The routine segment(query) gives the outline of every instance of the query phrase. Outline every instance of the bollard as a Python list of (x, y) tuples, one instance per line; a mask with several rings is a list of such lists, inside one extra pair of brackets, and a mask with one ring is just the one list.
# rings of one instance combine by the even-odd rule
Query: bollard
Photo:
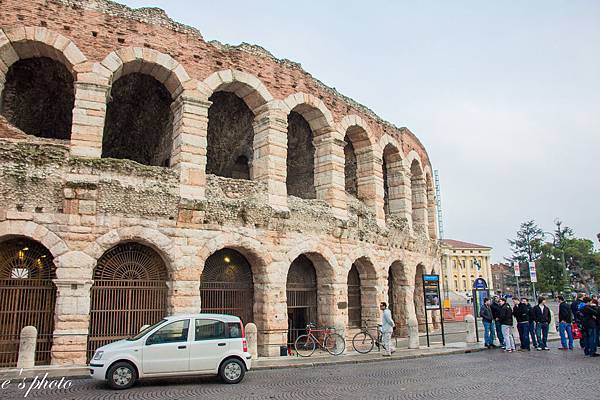
[(466, 333), (467, 331), (466, 342), (469, 343), (477, 343), (477, 340), (475, 328), (475, 319), (472, 314), (467, 314), (464, 319), (464, 321), (466, 325)]
[(257, 347), (257, 326), (253, 323), (248, 323), (245, 327), (245, 331), (248, 348), (248, 351), (251, 355), (253, 360), (258, 358)]
[(420, 346), (419, 339), (418, 323), (416, 319), (409, 319), (408, 322), (408, 338), (409, 336), (408, 344), (408, 348), (411, 349), (419, 349)]
[(550, 315), (551, 319), (550, 317), (549, 329), (548, 333), (551, 334), (558, 334), (557, 330), (556, 325), (555, 315), (551, 309), (549, 307)]
[(17, 368), (33, 368), (35, 364), (35, 353), (37, 341), (37, 329), (32, 326), (26, 326), (21, 330), (20, 339), (18, 359), (17, 364)]

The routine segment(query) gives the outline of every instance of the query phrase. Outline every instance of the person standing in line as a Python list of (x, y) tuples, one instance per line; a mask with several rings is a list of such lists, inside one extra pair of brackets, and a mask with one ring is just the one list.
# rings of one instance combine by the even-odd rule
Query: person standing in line
[(598, 326), (600, 318), (598, 310), (598, 306), (595, 305), (590, 297), (584, 297), (583, 302), (585, 305), (582, 309), (582, 323), (586, 333), (586, 345), (584, 351), (586, 356), (595, 357), (600, 356), (597, 352), (597, 344)]
[(383, 313), (382, 314), (382, 322), (381, 326), (383, 350), (382, 355), (385, 356), (391, 356), (392, 351), (391, 346), (391, 339), (392, 335), (395, 325), (391, 312), (387, 306), (387, 302), (380, 302), (380, 309)]
[(549, 325), (551, 321), (551, 317), (549, 308), (545, 304), (546, 299), (541, 295), (538, 299), (538, 303), (533, 309), (534, 313), (534, 317), (536, 324), (536, 331), (538, 346), (536, 350), (540, 351), (543, 350), (551, 350), (547, 346), (547, 340)]
[(581, 319), (581, 310), (583, 302), (584, 294), (580, 292), (577, 295), (576, 299), (571, 304), (571, 311), (575, 322), (580, 329), (582, 335), (579, 341), (580, 348), (583, 349), (585, 348), (585, 330), (583, 327)]
[[(561, 345), (560, 350), (573, 350), (573, 344), (572, 321), (572, 316), (571, 305), (567, 303), (562, 295), (558, 295), (559, 305), (559, 332), (561, 340)], [(568, 340), (568, 348), (567, 345), (567, 338)]]
[(499, 323), (500, 323), (504, 339), (505, 347), (504, 351), (508, 352), (512, 352), (516, 350), (514, 339), (511, 331), (513, 324), (513, 313), (511, 308), (504, 298), (500, 298), (499, 301), (500, 308), (499, 315)]
[(517, 323), (517, 329), (519, 334), (520, 342), (520, 351), (530, 351), (529, 330), (529, 309), (528, 304), (521, 301), (519, 301), (518, 297), (513, 298), (514, 303), (513, 314), (516, 319)]
[(499, 314), (501, 307), (499, 303), (499, 296), (494, 296), (493, 300), (490, 305), (492, 313), (494, 319), (494, 323), (496, 332), (501, 348), (505, 349), (505, 343), (499, 320)]
[(494, 324), (492, 311), (490, 305), (490, 299), (486, 297), (482, 306), (481, 306), (479, 315), (482, 319), (484, 327), (484, 344), (486, 348), (490, 349), (497, 346), (494, 345)]
[(538, 346), (537, 342), (536, 329), (536, 325), (533, 311), (533, 307), (528, 302), (528, 298), (524, 297), (522, 299), (522, 304), (523, 302), (526, 306), (528, 311), (529, 321), (529, 327), (530, 345), (534, 346), (533, 347), (533, 348), (537, 348)]

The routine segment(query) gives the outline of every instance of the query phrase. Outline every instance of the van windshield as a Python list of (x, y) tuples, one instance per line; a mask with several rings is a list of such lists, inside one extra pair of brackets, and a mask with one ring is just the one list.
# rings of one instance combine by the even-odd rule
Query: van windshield
[(135, 341), (141, 338), (142, 337), (151, 330), (157, 327), (162, 324), (167, 320), (165, 319), (163, 319), (152, 325), (144, 329), (135, 336), (127, 339), (129, 341)]

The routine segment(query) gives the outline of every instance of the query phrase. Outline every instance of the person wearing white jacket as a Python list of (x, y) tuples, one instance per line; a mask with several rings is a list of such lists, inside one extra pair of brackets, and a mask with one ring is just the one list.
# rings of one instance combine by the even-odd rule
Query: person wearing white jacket
[(383, 351), (382, 354), (384, 356), (390, 356), (396, 350), (391, 348), (392, 344), (391, 338), (395, 325), (392, 315), (391, 310), (387, 307), (387, 303), (381, 301), (380, 306), (380, 310), (382, 310), (382, 322), (381, 326)]

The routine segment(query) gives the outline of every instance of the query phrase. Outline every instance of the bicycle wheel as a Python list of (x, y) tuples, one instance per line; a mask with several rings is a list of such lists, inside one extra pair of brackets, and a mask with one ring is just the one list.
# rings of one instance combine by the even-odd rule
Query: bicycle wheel
[(361, 331), (354, 336), (352, 340), (352, 344), (355, 351), (359, 353), (364, 354), (369, 353), (373, 348), (375, 343), (374, 339), (371, 334), (367, 332)]
[(332, 333), (326, 335), (324, 339), (324, 346), (327, 351), (332, 355), (336, 356), (342, 354), (345, 349), (345, 342), (344, 338), (340, 335), (336, 333)]
[(303, 357), (307, 357), (311, 356), (314, 352), (316, 348), (316, 344), (314, 339), (310, 336), (305, 334), (298, 337), (295, 342), (295, 348), (298, 355)]

